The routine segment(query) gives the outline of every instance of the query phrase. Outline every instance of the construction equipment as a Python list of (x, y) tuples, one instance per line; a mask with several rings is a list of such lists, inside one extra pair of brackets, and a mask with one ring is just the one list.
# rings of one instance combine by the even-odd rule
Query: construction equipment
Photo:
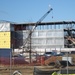
[(27, 52), (25, 51), (29, 52), (30, 62), (31, 64), (31, 52), (32, 54), (31, 45), (31, 38), (32, 34), (37, 26), (37, 25), (41, 23), (46, 16), (54, 9), (50, 8), (40, 19), (36, 22), (32, 29), (31, 31), (30, 29), (30, 31), (27, 38), (25, 40), (23, 46), (23, 52)]
[(27, 38), (25, 40), (23, 45), (23, 49), (25, 49), (27, 46), (28, 42), (30, 42), (29, 38), (31, 38), (31, 36), (38, 24), (42, 22), (47, 15), (54, 9), (50, 8), (40, 19), (36, 22), (32, 29), (31, 31), (30, 29), (30, 31)]
[(67, 38), (67, 45), (66, 43), (67, 47), (71, 48), (74, 47), (75, 47), (75, 33), (72, 32), (75, 32), (75, 28), (74, 30), (72, 25), (71, 27), (70, 27), (65, 30), (67, 33), (66, 40)]

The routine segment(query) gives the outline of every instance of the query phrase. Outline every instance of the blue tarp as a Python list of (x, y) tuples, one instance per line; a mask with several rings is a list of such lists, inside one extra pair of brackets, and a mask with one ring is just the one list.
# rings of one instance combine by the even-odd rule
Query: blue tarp
[(12, 54), (11, 51), (12, 53), (12, 49), (0, 49), (0, 57), (10, 57), (10, 54)]

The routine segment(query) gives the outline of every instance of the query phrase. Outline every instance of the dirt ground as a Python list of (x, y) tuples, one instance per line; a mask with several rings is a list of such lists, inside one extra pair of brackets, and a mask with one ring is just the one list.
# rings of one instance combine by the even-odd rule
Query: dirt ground
[[(20, 71), (22, 75), (33, 75), (34, 67), (36, 67), (40, 69), (41, 70), (49, 71), (47, 70), (51, 71), (49, 70), (55, 70), (53, 71), (57, 70), (60, 70), (60, 67), (59, 69), (55, 68), (52, 66), (26, 66), (22, 65), (24, 66), (16, 65), (18, 66), (11, 66), (13, 67), (7, 66), (1, 66), (0, 69), (0, 75), (13, 75), (13, 72), (18, 70), (19, 71)], [(74, 69), (74, 67), (73, 67), (69, 67), (67, 68)], [(18, 75), (17, 73), (16, 75)], [(11, 68), (11, 69), (10, 70), (10, 68)]]
[(12, 75), (14, 71), (18, 71), (17, 70), (21, 72), (22, 75), (33, 75), (33, 70), (34, 66), (23, 66), (17, 65), (19, 66), (15, 66), (9, 67), (11, 66), (6, 66), (0, 67), (0, 75)]
[[(45, 70), (49, 70), (52, 69), (50, 70), (55, 69), (51, 66), (23, 66), (17, 65), (19, 66), (11, 66), (13, 67), (7, 66), (1, 66), (0, 69), (0, 75), (12, 75), (14, 71), (18, 70), (19, 71), (23, 74), (21, 75), (33, 75), (34, 67), (38, 67), (37, 68), (47, 71)], [(11, 68), (11, 69), (10, 70), (10, 68)]]
[[(44, 70), (54, 70), (54, 69), (60, 70), (60, 68), (58, 69), (57, 68), (54, 68), (54, 66), (48, 66), (48, 65), (47, 66), (26, 66), (26, 65), (12, 65), (12, 66), (3, 66), (3, 65), (0, 65), (0, 75), (13, 75), (13, 72), (17, 70), (19, 71), (22, 73), (22, 75), (33, 75), (34, 67), (37, 67), (41, 69), (44, 69)], [(69, 56), (73, 57), (73, 62), (75, 64), (75, 54)], [(75, 66), (70, 67), (70, 68), (75, 69)], [(50, 61), (51, 61), (51, 60)], [(68, 68), (69, 68), (69, 67)], [(17, 74), (16, 75), (17, 75)]]

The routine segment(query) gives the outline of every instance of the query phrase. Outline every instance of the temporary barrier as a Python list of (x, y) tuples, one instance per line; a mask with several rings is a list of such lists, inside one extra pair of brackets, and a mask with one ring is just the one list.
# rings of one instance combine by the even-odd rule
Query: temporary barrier
[(45, 60), (45, 56), (41, 56), (41, 65), (44, 65)]
[(34, 68), (33, 75), (51, 75), (54, 71), (53, 70), (49, 71), (45, 70), (41, 70), (35, 67)]
[(6, 65), (10, 65), (11, 58), (12, 54), (11, 51), (12, 53), (12, 49), (0, 49), (0, 64)]

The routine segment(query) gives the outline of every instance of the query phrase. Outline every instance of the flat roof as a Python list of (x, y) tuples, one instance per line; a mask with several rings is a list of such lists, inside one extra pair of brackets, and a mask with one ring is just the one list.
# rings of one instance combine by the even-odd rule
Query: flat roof
[(36, 23), (38, 22), (34, 23), (20, 23), (18, 24), (18, 23), (14, 25), (33, 25), (32, 26), (37, 24), (38, 25), (55, 25), (59, 24), (57, 25), (64, 24), (75, 24), (75, 21), (59, 21), (55, 22), (46, 22)]
[(40, 23), (37, 22), (33, 23), (35, 22), (29, 23), (18, 23), (9, 21), (1, 20), (0, 19), (0, 23), (8, 23), (16, 25), (32, 25), (32, 26), (37, 24), (38, 25), (54, 25), (67, 24), (75, 24), (75, 21), (61, 21), (49, 22), (38, 22)]

